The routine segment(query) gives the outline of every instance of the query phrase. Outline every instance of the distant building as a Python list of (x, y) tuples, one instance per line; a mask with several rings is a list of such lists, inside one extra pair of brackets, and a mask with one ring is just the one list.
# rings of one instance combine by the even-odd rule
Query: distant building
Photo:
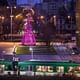
[[(64, 32), (72, 33), (71, 29), (72, 30), (75, 31), (76, 27), (75, 29), (75, 0), (49, 0), (51, 1), (47, 0), (44, 0), (43, 3), (43, 9), (47, 11), (45, 12), (49, 13), (47, 14), (51, 16), (56, 16), (57, 20), (56, 18), (57, 22), (56, 20), (57, 24), (56, 22), (57, 26), (56, 25), (57, 28), (58, 29), (62, 30), (58, 32), (66, 33)], [(70, 31), (69, 32), (69, 30), (70, 30)]]
[(0, 6), (8, 6), (7, 0), (0, 0)]
[(43, 0), (16, 0), (17, 5), (21, 5), (19, 6), (25, 5), (23, 6), (29, 5), (33, 6), (37, 3), (42, 3)]
[(16, 0), (7, 0), (8, 6), (15, 6), (16, 4)]

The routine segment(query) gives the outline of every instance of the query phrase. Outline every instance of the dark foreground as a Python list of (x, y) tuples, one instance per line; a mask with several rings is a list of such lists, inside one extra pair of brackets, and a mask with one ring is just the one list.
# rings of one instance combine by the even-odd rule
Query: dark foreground
[(0, 76), (0, 80), (80, 80), (80, 78), (75, 76), (66, 75), (60, 76), (56, 75), (58, 76)]

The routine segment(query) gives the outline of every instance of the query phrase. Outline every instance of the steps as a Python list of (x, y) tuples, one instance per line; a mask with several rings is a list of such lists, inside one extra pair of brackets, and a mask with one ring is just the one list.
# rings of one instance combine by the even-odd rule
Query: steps
[[(19, 54), (32, 54), (33, 51), (33, 54), (38, 55), (49, 55), (56, 54), (56, 53), (53, 47), (49, 46), (51, 47), (47, 46), (42, 46), (38, 45), (40, 46), (25, 46), (18, 47), (16, 53)], [(30, 47), (32, 48), (32, 51), (30, 51)]]

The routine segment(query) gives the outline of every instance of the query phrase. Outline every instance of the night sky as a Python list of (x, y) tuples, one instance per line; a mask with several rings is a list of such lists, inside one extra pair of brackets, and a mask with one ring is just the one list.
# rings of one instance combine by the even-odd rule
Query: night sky
[(7, 0), (0, 0), (0, 6), (8, 6)]

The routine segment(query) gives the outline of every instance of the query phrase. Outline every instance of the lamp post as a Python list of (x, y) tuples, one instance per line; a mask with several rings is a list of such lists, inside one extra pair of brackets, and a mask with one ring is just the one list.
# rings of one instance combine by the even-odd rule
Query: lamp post
[(31, 57), (33, 61), (33, 48), (31, 46), (29, 49), (31, 52)]
[(12, 7), (14, 6), (9, 6), (11, 7), (7, 7), (7, 9), (10, 9), (10, 21), (11, 33), (11, 42), (12, 40), (13, 29), (13, 24), (12, 26), (13, 22), (13, 16), (14, 18), (13, 13), (13, 8), (16, 9), (16, 6)]

